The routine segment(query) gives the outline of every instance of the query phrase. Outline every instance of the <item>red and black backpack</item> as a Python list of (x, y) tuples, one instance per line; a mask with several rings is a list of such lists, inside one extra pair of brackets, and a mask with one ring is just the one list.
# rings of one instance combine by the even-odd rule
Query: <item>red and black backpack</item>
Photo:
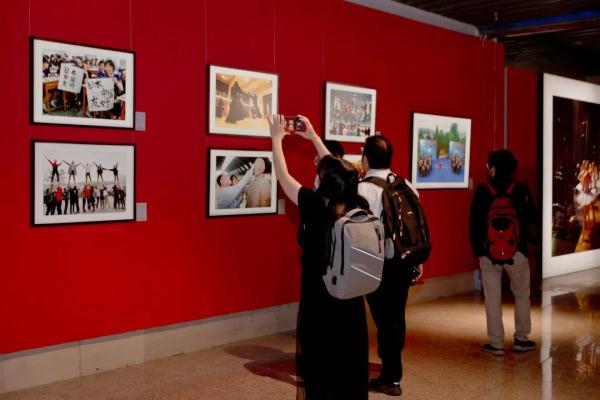
[(489, 210), (487, 219), (486, 228), (485, 248), (489, 259), (495, 264), (507, 264), (512, 265), (514, 256), (518, 250), (520, 228), (516, 211), (510, 195), (513, 188), (512, 184), (505, 193), (498, 193), (491, 185), (487, 184), (488, 188), (494, 197)]

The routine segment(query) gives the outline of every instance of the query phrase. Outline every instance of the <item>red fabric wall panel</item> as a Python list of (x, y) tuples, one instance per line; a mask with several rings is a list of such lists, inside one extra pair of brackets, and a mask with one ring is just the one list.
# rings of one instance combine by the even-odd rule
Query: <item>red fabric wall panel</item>
[(537, 73), (530, 71), (512, 68), (508, 68), (507, 80), (508, 84), (507, 96), (508, 100), (507, 120), (508, 130), (508, 147), (514, 154), (519, 161), (518, 179), (527, 182), (532, 192), (533, 197), (537, 200), (538, 162), (538, 139), (537, 135), (538, 123), (538, 88)]
[[(0, 354), (297, 301), (299, 285), (299, 250), (295, 240), (298, 210), (287, 201), (286, 215), (205, 219), (207, 150), (213, 148), (269, 149), (268, 139), (206, 135), (207, 63), (279, 73), (279, 110), (286, 114), (303, 113), (322, 131), (325, 80), (377, 88), (377, 129), (391, 138), (395, 149), (394, 170), (409, 175), (411, 112), (419, 112), (472, 117), (471, 174), (477, 182), (483, 177), (487, 152), (502, 141), (503, 48), (496, 44), (367, 9), (338, 0), (217, 1), (106, 0), (102, 13), (68, 1), (58, 0), (50, 5), (40, 0), (2, 3), (0, 33), (7, 59), (1, 64), (5, 95), (0, 100), (0, 111), (4, 124), (1, 139), (5, 169), (0, 207), (5, 213), (1, 229), (3, 261), (0, 265)], [(146, 132), (34, 125), (29, 125), (29, 36), (134, 50), (136, 54), (136, 110), (147, 112)], [(29, 228), (30, 139), (64, 140), (137, 144), (137, 201), (148, 203), (148, 222)], [(434, 277), (469, 271), (474, 267), (467, 236), (471, 190), (422, 190), (435, 246), (424, 276)], [(313, 148), (299, 137), (289, 137), (285, 143), (290, 171), (308, 186), (314, 178)], [(347, 153), (360, 153), (360, 144), (347, 144)]]

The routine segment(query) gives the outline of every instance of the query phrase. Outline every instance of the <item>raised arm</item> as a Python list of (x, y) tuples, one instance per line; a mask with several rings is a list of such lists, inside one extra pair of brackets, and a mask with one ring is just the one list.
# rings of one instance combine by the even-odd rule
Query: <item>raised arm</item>
[(304, 122), (307, 128), (306, 132), (299, 131), (295, 132), (300, 136), (306, 139), (311, 141), (314, 145), (320, 159), (325, 156), (330, 154), (330, 152), (324, 144), (319, 135), (317, 134), (308, 118), (302, 115), (298, 115), (298, 118), (303, 122)]
[(289, 174), (285, 158), (283, 151), (282, 142), (285, 136), (290, 133), (284, 130), (285, 123), (283, 115), (274, 115), (269, 118), (269, 122), (271, 133), (273, 156), (273, 162), (276, 176), (284, 192), (293, 203), (297, 205), (298, 203), (298, 196), (301, 186), (299, 182)]

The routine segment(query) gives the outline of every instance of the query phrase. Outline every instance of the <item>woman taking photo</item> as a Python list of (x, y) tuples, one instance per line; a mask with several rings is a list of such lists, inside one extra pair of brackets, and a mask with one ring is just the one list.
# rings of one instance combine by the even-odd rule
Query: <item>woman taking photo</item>
[(357, 206), (368, 210), (368, 202), (358, 195), (358, 175), (356, 169), (347, 161), (331, 156), (307, 118), (298, 116), (307, 126), (306, 132), (295, 133), (313, 142), (321, 158), (317, 170), (320, 182), (316, 191), (303, 187), (288, 171), (282, 146), (283, 139), (290, 133), (284, 129), (285, 121), (283, 115), (274, 115), (270, 120), (274, 166), (277, 178), (284, 192), (294, 204), (298, 205), (302, 224), (304, 228), (302, 238), (301, 287), (297, 328), (297, 352), (296, 356), (297, 400), (368, 400), (368, 339), (363, 297), (346, 300), (339, 300), (329, 295), (322, 278), (327, 265), (328, 247), (328, 235), (335, 220)]

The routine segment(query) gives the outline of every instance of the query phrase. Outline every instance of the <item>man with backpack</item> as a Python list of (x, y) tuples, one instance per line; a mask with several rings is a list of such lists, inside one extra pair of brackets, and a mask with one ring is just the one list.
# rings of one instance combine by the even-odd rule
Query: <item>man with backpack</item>
[(479, 257), (482, 284), (485, 297), (488, 342), (481, 350), (497, 356), (504, 356), (504, 328), (502, 318), (501, 291), (503, 269), (510, 277), (511, 289), (515, 299), (515, 314), (514, 351), (523, 352), (536, 349), (536, 343), (528, 339), (531, 329), (530, 306), (530, 272), (527, 254), (527, 244), (533, 242), (536, 213), (532, 201), (530, 192), (526, 184), (521, 182), (515, 183), (513, 179), (518, 163), (514, 156), (507, 149), (490, 152), (487, 165), (489, 176), (488, 182), (479, 184), (476, 188), (470, 211), (470, 237), (474, 255)]
[[(377, 328), (378, 354), (382, 362), (381, 375), (370, 382), (370, 389), (392, 396), (400, 396), (402, 392), (400, 385), (402, 374), (401, 352), (404, 346), (406, 328), (405, 319), (405, 311), (409, 288), (422, 274), (422, 266), (423, 258), (416, 260), (406, 256), (396, 244), (399, 235), (398, 226), (394, 227), (394, 220), (421, 229), (421, 223), (425, 223), (424, 218), (417, 223), (406, 221), (406, 210), (400, 210), (398, 204), (394, 205), (394, 196), (411, 203), (411, 209), (415, 206), (415, 215), (423, 216), (419, 205), (417, 192), (408, 181), (391, 172), (392, 146), (388, 139), (380, 135), (367, 137), (363, 151), (362, 164), (366, 176), (359, 185), (359, 193), (368, 201), (372, 214), (382, 219), (386, 232), (386, 255), (381, 282), (379, 288), (366, 296), (372, 316)], [(429, 255), (430, 245), (425, 257)], [(428, 231), (426, 235), (428, 243)]]

